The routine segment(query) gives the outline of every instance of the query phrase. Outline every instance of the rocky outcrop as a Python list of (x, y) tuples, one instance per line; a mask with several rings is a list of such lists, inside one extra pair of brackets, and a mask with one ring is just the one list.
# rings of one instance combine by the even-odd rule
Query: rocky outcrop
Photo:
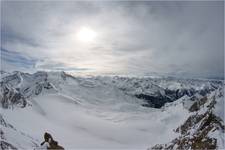
[(11, 144), (7, 142), (3, 141), (0, 141), (0, 148), (3, 150), (17, 150), (17, 148)]
[(58, 142), (54, 140), (51, 134), (46, 132), (45, 132), (44, 136), (44, 140), (41, 144), (41, 146), (45, 146), (43, 145), (47, 144), (46, 147), (47, 145), (47, 149), (51, 149), (64, 150), (64, 148), (62, 146), (58, 145)]
[[(151, 149), (217, 149), (218, 147), (218, 141), (219, 139), (212, 136), (214, 133), (218, 131), (220, 133), (224, 134), (225, 132), (225, 128), (223, 120), (219, 117), (214, 114), (213, 111), (216, 103), (216, 99), (214, 95), (213, 97), (204, 97), (198, 100), (191, 106), (189, 110), (191, 114), (185, 122), (174, 131), (180, 134), (180, 136), (176, 138), (169, 143), (165, 144), (158, 144), (152, 147)], [(220, 91), (219, 97), (223, 95), (223, 91)], [(224, 136), (221, 137), (224, 138)]]
[(8, 108), (14, 105), (20, 106), (21, 107), (25, 107), (27, 103), (26, 99), (25, 98), (18, 90), (19, 89), (14, 89), (14, 88), (9, 86), (6, 84), (0, 83), (1, 85), (1, 99), (0, 97), (1, 106), (4, 108)]
[[(215, 90), (217, 89), (206, 89), (196, 90), (192, 88), (191, 89), (187, 89), (175, 90), (164, 89), (164, 94), (160, 94), (163, 92), (157, 92), (153, 95), (143, 94), (144, 93), (137, 94), (134, 96), (140, 99), (144, 99), (147, 103), (148, 104), (143, 104), (143, 106), (147, 107), (160, 108), (164, 106), (167, 103), (175, 101), (180, 98), (186, 95), (187, 96), (192, 98), (190, 99), (194, 101), (197, 99), (194, 99), (195, 95), (198, 94), (205, 97), (206, 95)], [(190, 111), (194, 111), (194, 109), (199, 109), (197, 108), (200, 102), (205, 100), (204, 98), (199, 101), (198, 101), (194, 104), (192, 108), (190, 108)]]
[(27, 106), (28, 102), (27, 101), (28, 98), (32, 97), (32, 95), (38, 95), (45, 89), (49, 89), (53, 88), (47, 78), (48, 76), (46, 72), (39, 72), (32, 74), (23, 73), (19, 72), (12, 72), (14, 73), (8, 75), (1, 78), (0, 85), (1, 90), (0, 91), (0, 103), (3, 108), (10, 108), (14, 106), (18, 106), (22, 108), (26, 106)]
[(117, 77), (119, 76), (111, 77), (93, 77), (89, 79), (82, 78), (76, 78), (64, 72), (57, 73), (37, 72), (33, 74), (18, 72), (8, 73), (3, 72), (0, 82), (1, 89), (0, 96), (0, 102), (3, 108), (8, 108), (14, 105), (24, 107), (28, 104), (27, 99), (33, 96), (41, 94), (45, 89), (54, 89), (54, 85), (60, 84), (69, 81), (66, 79), (73, 79), (79, 82), (79, 84), (85, 87), (92, 88), (102, 84), (117, 88), (127, 95), (137, 98), (145, 103), (141, 105), (145, 107), (161, 108), (167, 103), (175, 101), (180, 98), (186, 95), (194, 99), (194, 95), (198, 94), (204, 97), (209, 93), (217, 89), (222, 85), (222, 81), (198, 80), (186, 80), (163, 78), (155, 78)]
[(175, 99), (173, 100), (165, 96), (159, 95), (154, 95), (154, 96), (143, 94), (136, 94), (135, 96), (140, 99), (144, 99), (147, 103), (148, 104), (142, 104), (142, 106), (149, 107), (158, 108), (162, 108), (160, 107), (164, 106), (165, 103), (171, 102), (177, 100)]
[(146, 103), (142, 105), (146, 107), (161, 108), (167, 103), (175, 101), (180, 98), (184, 96), (192, 97), (197, 94), (203, 96), (203, 97), (222, 86), (222, 81), (210, 80), (187, 79), (165, 78), (138, 78), (120, 77), (116, 76), (111, 80), (111, 84), (115, 85), (117, 87), (128, 95), (134, 96), (139, 99), (144, 100)]

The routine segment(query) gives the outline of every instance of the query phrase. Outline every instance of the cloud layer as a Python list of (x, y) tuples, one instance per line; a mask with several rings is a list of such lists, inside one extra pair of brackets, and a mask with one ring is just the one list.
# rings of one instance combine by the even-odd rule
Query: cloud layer
[[(28, 68), (26, 70), (63, 70), (102, 74), (128, 74), (143, 75), (155, 72), (155, 73), (207, 77), (223, 77), (224, 71), (224, 33), (223, 29), (224, 25), (224, 19), (223, 2), (117, 2), (74, 2), (70, 1), (62, 2), (58, 1), (40, 2), (24, 2), (6, 1), (2, 3), (2, 21), (1, 32), (2, 44), (1, 48), (2, 56), (2, 69), (10, 65), (12, 69)], [(94, 30), (98, 35), (94, 42), (88, 43), (81, 43), (76, 39), (76, 35), (82, 27), (88, 27)], [(22, 57), (26, 58), (24, 60), (20, 59)]]

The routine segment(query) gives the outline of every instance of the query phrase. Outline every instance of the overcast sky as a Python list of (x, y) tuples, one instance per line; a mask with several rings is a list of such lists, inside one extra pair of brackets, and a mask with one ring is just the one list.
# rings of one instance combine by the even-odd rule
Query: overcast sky
[[(73, 2), (69, 1), (65, 2), (56, 1), (42, 2), (35, 1), (31, 2), (8, 2), (4, 1), (1, 6), (1, 68), (6, 71), (17, 70), (27, 71), (44, 70), (61, 70), (95, 74), (118, 74), (145, 75), (154, 73), (184, 76), (211, 77), (223, 77), (224, 69), (224, 19), (223, 2), (128, 2)], [(96, 36), (91, 42), (82, 42), (77, 38), (77, 34), (85, 27), (95, 32)]]

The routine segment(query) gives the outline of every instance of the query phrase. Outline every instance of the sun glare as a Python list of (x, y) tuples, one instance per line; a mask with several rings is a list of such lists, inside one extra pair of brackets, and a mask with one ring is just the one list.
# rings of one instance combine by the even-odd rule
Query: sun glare
[(83, 27), (78, 31), (77, 36), (77, 37), (80, 41), (85, 42), (90, 42), (94, 41), (97, 35), (97, 33), (93, 30), (91, 28), (85, 27)]

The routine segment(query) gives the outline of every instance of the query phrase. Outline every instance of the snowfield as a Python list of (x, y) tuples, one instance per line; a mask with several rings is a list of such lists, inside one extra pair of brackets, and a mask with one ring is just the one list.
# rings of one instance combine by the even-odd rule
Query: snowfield
[[(63, 72), (59, 73), (53, 72), (46, 73), (40, 72), (32, 75), (18, 72), (3, 74), (2, 72), (1, 81), (2, 88), (0, 95), (2, 106), (0, 110), (2, 117), (6, 124), (1, 123), (2, 133), (1, 140), (10, 144), (19, 149), (29, 149), (33, 148), (37, 149), (43, 140), (43, 134), (47, 132), (51, 133), (55, 140), (66, 149), (132, 149), (145, 150), (148, 148), (160, 143), (167, 143), (180, 135), (173, 131), (184, 122), (191, 114), (188, 109), (193, 102), (187, 94), (182, 95), (176, 100), (166, 103), (161, 108), (145, 107), (146, 99), (141, 99), (135, 95), (142, 94), (154, 96), (158, 94), (169, 97), (165, 93), (165, 89), (176, 90), (182, 89), (196, 91), (205, 90), (209, 92), (225, 85), (219, 82), (203, 81), (184, 81), (164, 79), (149, 79), (118, 77), (74, 77)], [(224, 98), (220, 98), (215, 109), (215, 113), (224, 120)], [(26, 101), (26, 106), (21, 108), (21, 97), (17, 98), (10, 95), (2, 89), (10, 89), (20, 93)], [(223, 148), (224, 144), (220, 144), (220, 148)], [(193, 92), (194, 96), (198, 94)]]

